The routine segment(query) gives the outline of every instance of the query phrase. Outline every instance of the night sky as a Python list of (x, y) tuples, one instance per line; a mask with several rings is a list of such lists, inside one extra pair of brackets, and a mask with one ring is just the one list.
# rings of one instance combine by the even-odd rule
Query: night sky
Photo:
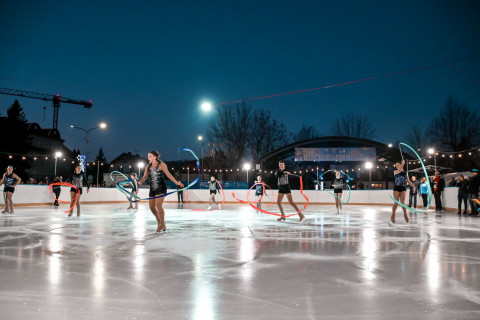
[[(177, 151), (178, 147), (189, 147), (200, 153), (197, 135), (206, 133), (208, 122), (215, 114), (204, 115), (198, 106), (205, 99), (216, 103), (317, 87), (435, 64), (454, 59), (477, 56), (477, 58), (456, 62), (459, 67), (480, 83), (480, 1), (276, 1), (2, 1), (0, 16), (0, 87), (61, 95), (71, 98), (94, 101), (90, 110), (75, 105), (63, 104), (60, 110), (59, 130), (68, 148), (84, 149), (84, 133), (68, 127), (72, 124), (88, 129), (105, 120), (109, 125), (108, 131), (92, 131), (89, 147), (94, 157), (101, 146), (109, 161), (126, 150), (144, 155), (153, 149), (162, 153), (164, 160), (184, 159)], [(372, 116), (377, 129), (377, 140), (385, 143), (403, 140), (412, 125), (427, 125), (451, 94), (478, 110), (480, 106), (480, 85), (448, 65), (408, 74), (322, 90), (255, 101), (253, 106), (272, 110), (274, 118), (283, 121), (289, 130), (295, 132), (303, 125), (315, 125), (320, 132), (327, 132), (335, 119), (343, 113), (364, 113)], [(52, 102), (22, 98), (18, 98), (30, 122), (38, 122), (42, 128), (52, 127)], [(3, 116), (16, 97), (0, 95), (0, 112)], [(43, 106), (47, 108), (44, 122)]]

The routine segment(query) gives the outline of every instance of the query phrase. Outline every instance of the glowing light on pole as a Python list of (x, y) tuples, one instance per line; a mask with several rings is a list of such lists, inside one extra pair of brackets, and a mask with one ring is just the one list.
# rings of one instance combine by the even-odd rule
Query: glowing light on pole
[(54, 175), (56, 178), (57, 168), (57, 158), (62, 156), (62, 153), (57, 151), (55, 154), (55, 171)]
[(369, 180), (371, 183), (371, 170), (373, 166), (374, 165), (370, 162), (366, 162), (365, 165), (365, 169), (368, 169), (369, 171)]
[(201, 109), (206, 112), (208, 112), (212, 110), (212, 104), (209, 102), (203, 102), (201, 105)]
[(428, 151), (429, 154), (433, 154), (434, 156), (434, 162), (435, 172), (437, 171), (436, 156), (435, 150), (433, 148), (429, 148)]
[(251, 167), (249, 163), (245, 163), (247, 164), (244, 164), (244, 168), (247, 172), (247, 187), (248, 185), (248, 180), (249, 182), (248, 177), (248, 172)]
[(204, 172), (204, 165), (203, 161), (204, 155), (204, 143), (203, 138), (200, 134), (198, 137), (198, 139), (201, 143), (201, 157), (202, 161), (201, 165), (200, 176), (202, 176), (201, 174), (203, 170)]
[(137, 165), (139, 172), (139, 179), (141, 175), (141, 169), (143, 169), (145, 165), (145, 163), (143, 162), (138, 162)]

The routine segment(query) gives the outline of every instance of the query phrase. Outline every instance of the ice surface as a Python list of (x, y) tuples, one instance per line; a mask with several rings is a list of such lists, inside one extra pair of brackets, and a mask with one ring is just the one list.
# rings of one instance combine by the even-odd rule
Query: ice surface
[[(309, 206), (305, 212), (307, 219), (300, 225), (296, 216), (278, 223), (275, 216), (257, 213), (247, 205), (226, 204), (220, 211), (202, 212), (166, 203), (167, 233), (156, 234), (156, 221), (144, 202), (138, 211), (118, 210), (121, 204), (95, 205), (82, 205), (82, 216), (67, 218), (63, 210), (50, 207), (15, 207), (15, 214), (0, 216), (0, 319), (7, 319), (135, 319), (480, 319), (480, 219), (448, 213), (410, 213), (411, 224), (406, 224), (398, 210), (395, 226), (389, 222), (391, 208), (384, 206), (344, 206), (344, 213), (336, 216), (334, 206)], [(292, 210), (285, 204), (286, 214)]]

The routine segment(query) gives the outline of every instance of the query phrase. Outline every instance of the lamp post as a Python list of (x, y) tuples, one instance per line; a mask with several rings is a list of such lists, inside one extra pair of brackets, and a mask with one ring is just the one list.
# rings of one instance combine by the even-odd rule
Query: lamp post
[(247, 164), (244, 164), (244, 169), (246, 170), (247, 174), (247, 188), (248, 190), (248, 185), (249, 181), (248, 176), (248, 172), (251, 167), (249, 163), (245, 163)]
[(198, 139), (201, 143), (201, 154), (202, 160), (201, 169), (202, 171), (200, 171), (200, 177), (202, 177), (201, 173), (204, 169), (204, 141), (202, 136), (200, 135), (199, 134)]
[(433, 154), (434, 158), (434, 162), (435, 172), (437, 171), (436, 156), (435, 150), (433, 148), (429, 148), (428, 151), (429, 154)]
[(55, 154), (55, 166), (54, 175), (56, 178), (57, 168), (57, 158), (62, 156), (62, 153), (57, 151)]
[(370, 162), (366, 162), (365, 164), (365, 168), (369, 170), (369, 181), (371, 185), (371, 170), (373, 166), (374, 165)]
[(143, 162), (138, 162), (137, 165), (139, 172), (139, 179), (141, 175), (141, 169), (143, 169), (145, 165), (145, 163)]
[(80, 129), (78, 130), (84, 131), (86, 135), (85, 138), (86, 145), (85, 152), (85, 156), (88, 157), (88, 143), (89, 141), (88, 136), (91, 131), (99, 128), (102, 129), (106, 129), (107, 125), (105, 122), (101, 122), (99, 125), (93, 128), (87, 130), (83, 128), (72, 125), (70, 125), (71, 128)]

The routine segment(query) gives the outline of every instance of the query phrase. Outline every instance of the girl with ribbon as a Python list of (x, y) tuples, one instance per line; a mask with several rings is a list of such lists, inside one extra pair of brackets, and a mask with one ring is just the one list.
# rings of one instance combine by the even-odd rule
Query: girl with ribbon
[(341, 201), (343, 189), (343, 185), (345, 184), (342, 178), (341, 179), (341, 174), (340, 170), (335, 172), (335, 177), (332, 182), (332, 188), (334, 189), (335, 203), (337, 211), (336, 214), (340, 214), (342, 211), (342, 201)]
[(127, 184), (131, 185), (132, 188), (131, 195), (133, 195), (130, 202), (129, 203), (129, 207), (128, 205), (127, 210), (130, 209), (138, 209), (138, 206), (137, 201), (133, 201), (134, 196), (137, 196), (138, 191), (139, 187), (137, 174), (135, 172), (131, 172), (133, 173), (130, 173), (130, 178), (131, 182), (127, 183)]
[(399, 201), (402, 207), (404, 214), (404, 218), (407, 223), (409, 222), (409, 218), (407, 214), (405, 203), (405, 199), (407, 191), (406, 190), (407, 182), (412, 188), (413, 192), (417, 192), (415, 186), (410, 180), (407, 174), (403, 168), (405, 164), (405, 159), (404, 161), (403, 157), (401, 162), (396, 162), (395, 164), (396, 170), (394, 170), (394, 182), (393, 197), (395, 201), (392, 208), (391, 222), (395, 224), (395, 216), (398, 205), (397, 201)]
[(282, 205), (282, 201), (285, 195), (286, 195), (290, 205), (297, 211), (301, 222), (306, 218), (301, 211), (293, 201), (289, 184), (288, 177), (291, 173), (285, 170), (286, 168), (284, 160), (279, 160), (279, 169), (274, 173), (278, 179), (278, 189), (277, 204), (279, 208), (281, 213), (281, 217), (276, 220), (281, 221), (286, 219)]
[(183, 188), (183, 184), (175, 179), (169, 171), (166, 164), (160, 160), (160, 153), (157, 151), (152, 151), (148, 153), (149, 164), (145, 170), (144, 175), (139, 182), (140, 186), (148, 177), (150, 181), (149, 204), (150, 210), (157, 220), (158, 226), (156, 232), (166, 231), (166, 227), (164, 219), (164, 215), (165, 213), (163, 208), (164, 196), (167, 192), (167, 188), (164, 174), (172, 181)]
[(73, 213), (73, 209), (77, 206), (77, 217), (81, 216), (80, 215), (80, 198), (82, 194), (82, 188), (86, 183), (87, 189), (88, 194), (90, 186), (84, 172), (82, 172), (82, 166), (79, 164), (77, 164), (71, 177), (66, 180), (66, 182), (70, 182), (72, 186), (70, 190), (71, 200), (70, 204), (71, 208), (68, 217), (71, 217)]
[(213, 202), (218, 206), (218, 210), (222, 209), (221, 208), (221, 205), (216, 202), (215, 198), (216, 194), (219, 189), (218, 185), (220, 184), (213, 175), (212, 177), (211, 175), (210, 181), (208, 181), (208, 185), (210, 193), (209, 198), (209, 205), (207, 209), (208, 210), (210, 210)]
[[(266, 192), (265, 185), (263, 182), (262, 178), (259, 174), (257, 177), (257, 181), (255, 181), (255, 194), (256, 206), (261, 209), (261, 201), (264, 195), (267, 196)], [(258, 213), (259, 211), (257, 210), (256, 212)]]
[(0, 182), (0, 186), (4, 183), (4, 189), (5, 209), (0, 213), (7, 213), (14, 214), (13, 208), (13, 204), (12, 197), (16, 187), (21, 181), (20, 177), (13, 172), (13, 166), (9, 165), (6, 172), (3, 176), (2, 180)]

